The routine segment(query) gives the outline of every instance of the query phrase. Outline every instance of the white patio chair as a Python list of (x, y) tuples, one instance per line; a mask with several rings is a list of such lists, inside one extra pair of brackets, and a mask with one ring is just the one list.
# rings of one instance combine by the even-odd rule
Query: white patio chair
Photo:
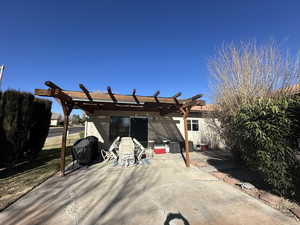
[(140, 161), (142, 156), (145, 152), (145, 149), (141, 143), (139, 142), (134, 138), (133, 137), (133, 141), (137, 146), (139, 148), (136, 148), (137, 150), (136, 149), (137, 153), (137, 158), (138, 162)]
[(118, 150), (120, 142), (120, 137), (117, 137), (113, 142), (110, 147), (108, 151), (104, 149), (101, 149), (101, 153), (103, 160), (108, 162), (109, 161), (114, 160), (118, 160)]

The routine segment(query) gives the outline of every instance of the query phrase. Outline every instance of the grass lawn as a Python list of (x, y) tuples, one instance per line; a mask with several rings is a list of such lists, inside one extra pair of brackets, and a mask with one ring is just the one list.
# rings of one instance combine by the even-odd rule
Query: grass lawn
[[(60, 144), (61, 138), (52, 138), (46, 141), (45, 146), (39, 155), (37, 159), (33, 162), (23, 162), (16, 165), (13, 169), (9, 170), (0, 170), (0, 211), (20, 197), (53, 175), (59, 170), (60, 166), (59, 162), (60, 152)], [(71, 162), (72, 158), (70, 154), (70, 150), (72, 145), (79, 137), (78, 135), (74, 135), (67, 141), (68, 147), (66, 157), (66, 166)]]

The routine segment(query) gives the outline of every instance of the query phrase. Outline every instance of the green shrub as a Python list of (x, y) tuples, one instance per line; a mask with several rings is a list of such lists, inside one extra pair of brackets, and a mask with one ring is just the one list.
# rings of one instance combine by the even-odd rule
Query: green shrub
[(297, 171), (299, 167), (296, 159), (295, 152), (297, 148), (297, 138), (299, 129), (299, 122), (291, 109), (293, 107), (299, 107), (300, 103), (297, 99), (283, 99), (277, 99), (259, 100), (253, 104), (242, 105), (238, 113), (233, 118), (231, 122), (231, 126), (233, 142), (232, 146), (249, 168), (256, 170), (262, 175), (266, 183), (270, 185), (275, 193), (286, 196), (293, 196), (296, 192), (296, 184), (298, 181)]
[(32, 116), (34, 119), (30, 129), (29, 142), (29, 146), (27, 149), (27, 156), (31, 159), (32, 159), (36, 158), (38, 154), (41, 150), (47, 137), (49, 129), (51, 118), (51, 102), (45, 100), (37, 99), (34, 101), (33, 108)]
[(5, 92), (4, 93), (2, 97), (2, 107), (3, 113), (2, 122), (5, 140), (3, 144), (3, 150), (2, 148), (3, 153), (3, 157), (4, 163), (8, 164), (13, 163), (16, 161), (18, 153), (18, 147), (17, 149), (18, 143), (18, 120), (20, 115), (19, 111), (21, 103), (20, 101), (21, 97), (21, 94), (15, 91), (10, 90)]
[(0, 104), (0, 140), (1, 144), (0, 157), (0, 165), (13, 166), (16, 162), (24, 159), (25, 158), (34, 158), (42, 147), (48, 132), (50, 122), (51, 110), (51, 102), (37, 99), (36, 100), (32, 94), (13, 90), (9, 90), (1, 93)]

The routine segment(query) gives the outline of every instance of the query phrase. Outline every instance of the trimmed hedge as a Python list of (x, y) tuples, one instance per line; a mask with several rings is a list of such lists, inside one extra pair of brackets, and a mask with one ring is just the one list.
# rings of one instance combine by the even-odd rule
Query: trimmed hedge
[(0, 91), (0, 140), (1, 144), (0, 157), (0, 165), (11, 166), (18, 161), (25, 159), (34, 159), (38, 154), (42, 147), (47, 136), (51, 118), (51, 102), (46, 100), (36, 99), (31, 93), (21, 92), (13, 90), (9, 90), (2, 93)]
[(259, 100), (254, 104), (241, 106), (240, 110), (232, 119), (230, 125), (234, 142), (232, 144), (232, 149), (235, 154), (238, 154), (241, 159), (249, 168), (259, 172), (262, 176), (267, 184), (271, 186), (274, 192), (280, 195), (290, 197), (299, 196), (299, 167), (295, 154), (298, 147), (297, 139), (299, 136), (299, 123), (300, 103), (299, 98), (287, 99), (275, 99)]

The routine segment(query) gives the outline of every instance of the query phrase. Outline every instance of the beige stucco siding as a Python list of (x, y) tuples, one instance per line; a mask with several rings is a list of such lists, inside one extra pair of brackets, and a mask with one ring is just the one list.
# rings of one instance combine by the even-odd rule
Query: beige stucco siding
[[(99, 112), (89, 117), (86, 123), (85, 135), (88, 136), (92, 135), (97, 137), (100, 142), (104, 143), (107, 147), (111, 144), (109, 139), (110, 127), (110, 120), (111, 116), (118, 116), (141, 117), (148, 117), (148, 140), (153, 140), (157, 142), (160, 142), (166, 139), (173, 141), (179, 141), (179, 142), (184, 140), (184, 129), (183, 118), (179, 116), (161, 116), (157, 113), (135, 112)], [(207, 140), (211, 142), (216, 140), (211, 139), (216, 139), (216, 135), (214, 131), (210, 127), (208, 124), (207, 119), (194, 116), (187, 118), (193, 120), (198, 120), (199, 126), (199, 131), (188, 131), (189, 137), (189, 141), (193, 142), (194, 146), (203, 142), (203, 140)]]

